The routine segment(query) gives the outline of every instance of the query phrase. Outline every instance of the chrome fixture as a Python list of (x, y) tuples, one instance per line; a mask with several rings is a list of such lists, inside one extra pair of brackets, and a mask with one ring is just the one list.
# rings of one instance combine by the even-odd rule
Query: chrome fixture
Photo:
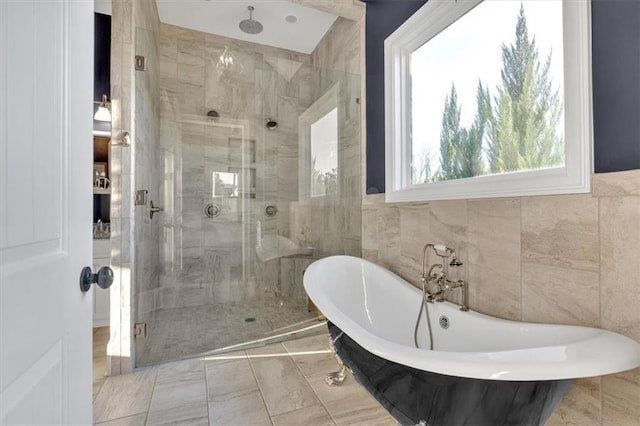
[(121, 136), (121, 145), (125, 147), (129, 147), (131, 144), (131, 137), (129, 132), (128, 131), (124, 131)]
[(266, 128), (269, 130), (275, 130), (278, 126), (278, 122), (270, 118), (269, 118), (267, 122), (266, 123)]
[(224, 74), (231, 72), (239, 74), (243, 72), (243, 66), (240, 61), (236, 57), (235, 55), (226, 45), (223, 52), (220, 56), (216, 67), (218, 75), (222, 76)]
[(329, 373), (325, 376), (325, 383), (330, 386), (339, 386), (343, 384), (346, 378), (347, 372), (351, 370), (344, 364), (339, 356), (335, 347), (335, 341), (342, 336), (342, 332), (334, 341), (329, 333), (329, 345), (332, 352), (337, 361), (341, 368), (337, 371)]
[(148, 191), (146, 190), (137, 190), (135, 196), (135, 198), (134, 205), (139, 206), (144, 206), (147, 204), (148, 200)]
[[(448, 276), (448, 266), (453, 267), (459, 267), (464, 264), (458, 260), (455, 249), (452, 249), (443, 245), (426, 244), (423, 249), (423, 269), (421, 281), (426, 284), (428, 302), (443, 301), (447, 293), (456, 288), (463, 288), (463, 301), (460, 310), (465, 311), (469, 311), (468, 302), (468, 285), (462, 280), (451, 281)], [(437, 263), (431, 266), (428, 272), (425, 272), (427, 255), (427, 249), (432, 248), (436, 255), (442, 259), (442, 263)], [(435, 267), (442, 269), (440, 273), (431, 273)], [(447, 264), (446, 259), (452, 258)], [(436, 291), (430, 291), (433, 287)]]
[(205, 206), (205, 215), (209, 218), (214, 218), (220, 216), (221, 212), (221, 207), (216, 204), (210, 203)]
[(347, 367), (342, 364), (340, 370), (326, 374), (325, 381), (329, 386), (339, 386), (343, 384), (346, 377)]
[(443, 315), (439, 319), (439, 323), (442, 329), (448, 329), (450, 325), (450, 321), (449, 321), (448, 317)]
[(154, 206), (153, 201), (150, 201), (150, 218), (153, 219), (154, 214), (165, 211), (164, 210), (162, 207), (160, 207)]
[(145, 71), (146, 69), (146, 60), (145, 56), (139, 55), (135, 55), (134, 60), (134, 66), (135, 70), (140, 71)]
[(259, 33), (263, 31), (263, 25), (257, 21), (252, 19), (252, 14), (255, 9), (253, 6), (248, 6), (249, 15), (249, 19), (242, 20), (239, 24), (239, 29), (245, 33), (253, 35)]
[(111, 145), (112, 147), (116, 146), (129, 147), (131, 144), (131, 136), (129, 132), (127, 131), (123, 131), (120, 136), (120, 142), (116, 143), (113, 138), (111, 141)]
[[(422, 285), (422, 299), (414, 330), (414, 344), (418, 348), (418, 329), (423, 311), (425, 312), (425, 318), (427, 323), (430, 341), (430, 349), (433, 350), (433, 336), (431, 324), (428, 311), (428, 303), (442, 302), (447, 293), (456, 288), (462, 288), (463, 292), (463, 299), (460, 310), (465, 311), (469, 311), (468, 302), (469, 298), (468, 293), (468, 284), (464, 281), (459, 279), (454, 281), (448, 278), (448, 267), (459, 267), (464, 264), (457, 257), (456, 250), (440, 244), (426, 244), (423, 248), (421, 281)], [(435, 254), (441, 259), (441, 263), (434, 263), (427, 269), (428, 249), (432, 249)], [(435, 269), (439, 269), (439, 272), (434, 272)], [(447, 261), (450, 257), (451, 261)]]
[(264, 211), (265, 216), (270, 217), (274, 217), (277, 215), (278, 211), (277, 207), (274, 205), (268, 204), (270, 205), (266, 205)]
[(103, 94), (101, 102), (100, 102), (97, 110), (94, 115), (94, 120), (98, 121), (111, 122), (111, 110), (110, 112), (111, 105), (108, 99), (106, 94)]

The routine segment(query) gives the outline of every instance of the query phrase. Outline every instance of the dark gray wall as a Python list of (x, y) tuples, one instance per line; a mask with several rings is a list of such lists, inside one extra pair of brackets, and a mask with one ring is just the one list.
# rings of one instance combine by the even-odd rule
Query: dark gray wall
[[(100, 102), (104, 93), (110, 99), (110, 67), (111, 45), (111, 16), (94, 12), (94, 101)], [(102, 122), (94, 120), (94, 130), (103, 131), (110, 131), (110, 123)], [(94, 103), (94, 114), (97, 109), (98, 105)]]
[[(596, 173), (640, 169), (640, 0), (592, 0), (592, 47), (593, 81), (594, 145), (594, 164)], [(366, 149), (367, 165), (367, 194), (385, 192), (384, 147), (384, 40), (423, 4), (426, 0), (367, 0), (366, 35), (367, 145)]]
[(366, 93), (367, 97), (366, 128), (367, 194), (385, 193), (385, 135), (384, 112), (384, 40), (424, 4), (427, 0), (367, 0), (366, 5)]
[(103, 94), (106, 94), (110, 98), (110, 61), (111, 39), (111, 16), (95, 12), (94, 17), (94, 101), (100, 101)]
[(594, 131), (594, 164), (596, 173), (640, 169), (640, 0), (592, 0), (592, 64)]

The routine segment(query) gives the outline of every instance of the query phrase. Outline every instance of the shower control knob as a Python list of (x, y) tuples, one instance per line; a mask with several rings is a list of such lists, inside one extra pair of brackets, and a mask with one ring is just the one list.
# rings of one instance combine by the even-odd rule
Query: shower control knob
[(100, 288), (105, 289), (109, 288), (112, 284), (114, 279), (114, 274), (112, 269), (107, 266), (103, 267), (99, 270), (97, 274), (93, 274), (92, 268), (87, 266), (82, 269), (80, 276), (80, 287), (82, 292), (86, 292), (90, 289), (92, 284), (97, 284)]
[(273, 217), (277, 215), (278, 211), (277, 207), (274, 205), (267, 205), (264, 210), (265, 216), (269, 217)]
[(206, 216), (210, 218), (214, 218), (220, 216), (221, 212), (221, 210), (220, 206), (216, 204), (210, 203), (205, 206), (205, 212)]

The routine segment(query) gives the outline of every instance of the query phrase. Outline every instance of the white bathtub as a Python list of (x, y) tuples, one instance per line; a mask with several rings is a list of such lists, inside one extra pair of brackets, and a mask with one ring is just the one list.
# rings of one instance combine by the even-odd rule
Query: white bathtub
[[(627, 337), (605, 330), (585, 327), (531, 323), (503, 320), (472, 311), (461, 312), (456, 305), (447, 302), (428, 304), (434, 335), (434, 351), (430, 350), (424, 314), (419, 331), (419, 349), (415, 348), (413, 339), (414, 327), (421, 301), (421, 292), (401, 278), (378, 265), (351, 256), (334, 256), (315, 261), (304, 274), (304, 286), (310, 298), (325, 316), (358, 344), (373, 354), (394, 362), (422, 370), (446, 375), (479, 379), (514, 381), (556, 380), (605, 375), (640, 367), (640, 345)], [(449, 321), (448, 329), (441, 328), (438, 320), (445, 315)], [(474, 282), (471, 277), (470, 285), (473, 290)]]

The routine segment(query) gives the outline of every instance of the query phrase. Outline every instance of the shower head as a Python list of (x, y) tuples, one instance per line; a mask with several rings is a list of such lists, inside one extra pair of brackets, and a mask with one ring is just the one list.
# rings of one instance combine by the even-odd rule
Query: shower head
[(248, 6), (249, 14), (250, 14), (249, 19), (242, 20), (239, 24), (240, 30), (248, 34), (257, 34), (263, 31), (263, 25), (257, 21), (252, 19), (252, 14), (254, 10), (254, 6)]
[(269, 130), (275, 130), (278, 126), (278, 122), (270, 118), (266, 123), (266, 128)]

